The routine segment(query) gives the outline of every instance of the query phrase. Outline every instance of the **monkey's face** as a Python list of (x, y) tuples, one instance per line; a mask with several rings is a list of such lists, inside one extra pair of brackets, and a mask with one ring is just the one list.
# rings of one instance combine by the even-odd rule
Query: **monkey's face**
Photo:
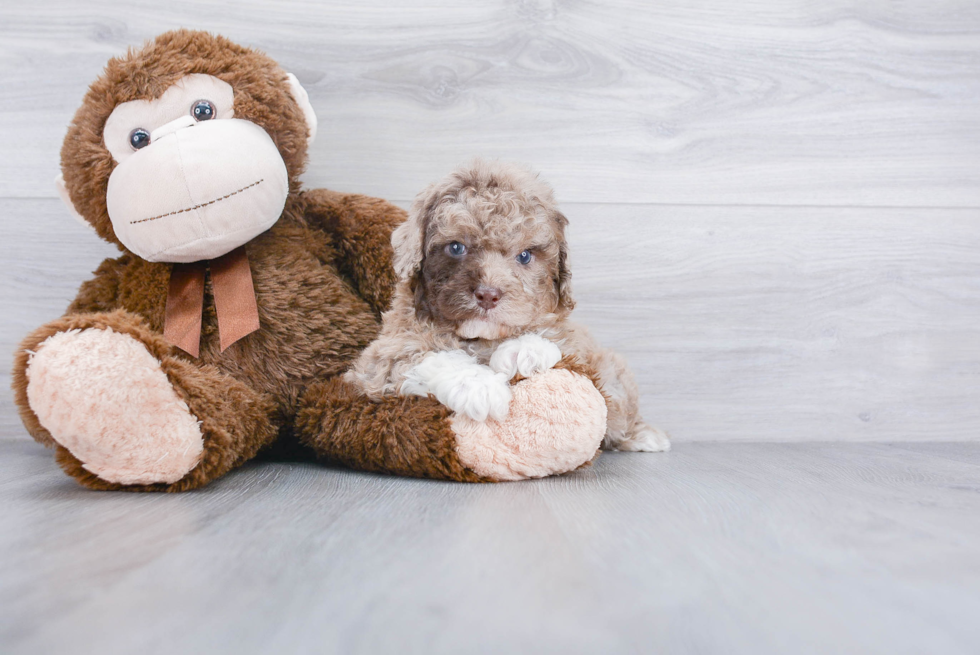
[(74, 217), (95, 229), (98, 235), (150, 261), (186, 262), (219, 257), (271, 227), (282, 215), (289, 215), (292, 198), (299, 193), (308, 147), (315, 137), (317, 122), (307, 95), (297, 80), (266, 55), (204, 31), (177, 30), (161, 34), (142, 48), (109, 60), (103, 73), (92, 83), (68, 130), (61, 151), (62, 174), (56, 181), (59, 192)]
[(116, 164), (107, 182), (106, 205), (115, 236), (131, 251), (149, 261), (188, 262), (218, 257), (243, 244), (271, 227), (281, 216), (289, 191), (289, 178), (284, 160), (269, 134), (253, 122), (234, 118), (234, 91), (231, 85), (211, 75), (195, 74), (184, 76), (153, 100), (134, 100), (117, 105), (104, 124), (103, 141)]

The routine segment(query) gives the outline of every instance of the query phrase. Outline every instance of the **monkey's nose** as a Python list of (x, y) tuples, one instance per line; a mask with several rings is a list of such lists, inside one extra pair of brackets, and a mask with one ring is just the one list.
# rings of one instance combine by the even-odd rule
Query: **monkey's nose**
[(497, 305), (503, 294), (501, 290), (497, 288), (480, 285), (475, 289), (474, 294), (480, 307), (486, 310), (492, 309)]
[(169, 122), (153, 130), (150, 135), (150, 142), (152, 143), (164, 137), (174, 133), (180, 129), (196, 125), (195, 119), (189, 115), (186, 115)]

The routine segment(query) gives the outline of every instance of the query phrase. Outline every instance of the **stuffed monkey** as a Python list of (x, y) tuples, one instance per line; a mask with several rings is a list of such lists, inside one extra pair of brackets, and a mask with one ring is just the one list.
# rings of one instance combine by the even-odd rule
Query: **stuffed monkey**
[(322, 190), (301, 190), (299, 181), (317, 122), (303, 87), (266, 55), (207, 33), (182, 30), (163, 34), (140, 50), (112, 60), (91, 86), (69, 128), (62, 150), (61, 194), (73, 215), (121, 250), (120, 257), (103, 261), (61, 318), (30, 333), (14, 357), (13, 388), (24, 426), (37, 441), (55, 448), (58, 464), (81, 484), (96, 489), (180, 491), (200, 487), (275, 445), (366, 470), (465, 481), (517, 479), (569, 471), (593, 458), (604, 431), (604, 405), (588, 374), (573, 363), (516, 384), (511, 424), (475, 424), (460, 420), (432, 398), (392, 398), (373, 404), (343, 383), (339, 376), (376, 335), (394, 286), (390, 232), (406, 218), (403, 211), (379, 199)]

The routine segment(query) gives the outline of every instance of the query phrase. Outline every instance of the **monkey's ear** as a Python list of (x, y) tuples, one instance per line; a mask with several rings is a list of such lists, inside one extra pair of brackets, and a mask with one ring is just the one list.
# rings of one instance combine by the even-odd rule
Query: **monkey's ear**
[(78, 222), (95, 232), (95, 229), (77, 210), (73, 204), (68, 193), (63, 176), (60, 172), (55, 179), (55, 185), (59, 195), (72, 217)]
[(317, 130), (318, 121), (309, 99), (307, 91), (302, 87), (296, 76), (291, 73), (287, 73), (287, 78), (292, 96), (300, 108), (304, 116), (308, 129), (309, 134), (308, 139), (308, 145), (313, 143)]

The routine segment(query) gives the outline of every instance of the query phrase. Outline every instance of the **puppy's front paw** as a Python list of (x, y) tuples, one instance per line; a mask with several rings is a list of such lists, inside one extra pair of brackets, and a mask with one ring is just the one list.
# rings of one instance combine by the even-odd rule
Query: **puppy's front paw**
[(476, 421), (483, 422), (489, 417), (498, 420), (503, 420), (507, 415), (512, 394), (507, 378), (484, 368), (479, 374), (458, 379), (455, 385), (449, 389), (444, 398), (438, 399), (448, 407), (458, 413), (464, 414)]
[(508, 340), (498, 346), (491, 357), (489, 364), (490, 368), (499, 373), (506, 375), (508, 380), (514, 377), (518, 372), (525, 377), (553, 368), (560, 360), (562, 356), (560, 349), (552, 342), (536, 334), (526, 334), (517, 338)]
[(455, 411), (481, 422), (490, 417), (500, 421), (506, 417), (511, 399), (511, 392), (507, 377), (477, 363), (473, 357), (459, 350), (431, 353), (405, 375), (405, 379), (400, 389), (401, 395), (434, 395), (438, 401)]

